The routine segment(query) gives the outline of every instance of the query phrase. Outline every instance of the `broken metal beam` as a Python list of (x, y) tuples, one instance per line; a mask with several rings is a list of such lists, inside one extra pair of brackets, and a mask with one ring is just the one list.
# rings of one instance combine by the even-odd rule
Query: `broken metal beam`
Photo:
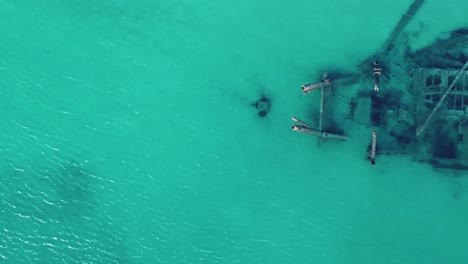
[(304, 95), (305, 95), (314, 90), (321, 88), (327, 87), (331, 85), (332, 83), (329, 77), (328, 78), (328, 73), (323, 73), (320, 82), (302, 85), (300, 85)]
[(373, 130), (372, 134), (371, 143), (369, 154), (369, 158), (371, 162), (372, 165), (375, 165), (376, 151), (376, 143), (377, 137), (376, 130)]
[(299, 123), (299, 125), (293, 124), (292, 126), (292, 130), (298, 132), (300, 132), (313, 135), (323, 139), (347, 140), (349, 138), (346, 136), (340, 135), (321, 131), (311, 128), (309, 125), (294, 117), (292, 117), (292, 120), (298, 123)]
[(322, 86), (321, 91), (321, 98), (320, 105), (319, 122), (319, 129), (322, 133), (323, 129), (323, 115), (324, 109), (323, 111), (324, 107), (324, 89)]
[(391, 33), (387, 39), (384, 43), (377, 57), (373, 56), (367, 59), (360, 64), (358, 68), (363, 72), (367, 72), (368, 66), (372, 64), (376, 59), (380, 60), (384, 57), (388, 55), (389, 52), (393, 49), (395, 40), (396, 40), (415, 15), (419, 10), (423, 4), (425, 0), (415, 0), (412, 4), (401, 18), (398, 23), (394, 28)]
[(420, 8), (423, 4), (425, 0), (415, 0), (404, 15), (401, 18), (399, 22), (395, 28), (393, 30), (384, 44), (382, 50), (380, 51), (384, 54), (391, 50), (393, 47), (393, 42), (397, 39), (400, 34), (409, 23)]

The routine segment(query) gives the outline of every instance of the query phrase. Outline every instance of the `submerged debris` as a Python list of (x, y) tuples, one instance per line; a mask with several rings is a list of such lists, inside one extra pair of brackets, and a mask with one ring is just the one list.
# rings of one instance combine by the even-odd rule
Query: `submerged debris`
[(254, 107), (258, 110), (259, 110), (257, 114), (261, 117), (266, 117), (269, 112), (271, 108), (271, 103), (269, 99), (265, 97), (262, 97), (254, 103), (253, 104)]

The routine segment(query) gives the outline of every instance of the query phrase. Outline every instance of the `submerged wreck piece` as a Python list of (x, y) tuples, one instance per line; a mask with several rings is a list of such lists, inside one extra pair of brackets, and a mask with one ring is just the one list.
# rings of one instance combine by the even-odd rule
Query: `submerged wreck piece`
[[(439, 69), (428, 69), (423, 68), (415, 70), (411, 89), (414, 96), (414, 112), (416, 124), (424, 124), (417, 130), (420, 136), (415, 138), (415, 142), (412, 147), (414, 159), (418, 161), (430, 163), (433, 167), (438, 169), (461, 170), (468, 170), (468, 72), (467, 68), (461, 74), (459, 70)], [(447, 94), (444, 100), (441, 100), (444, 94)], [(415, 135), (413, 126), (413, 135)]]
[(372, 134), (371, 143), (369, 147), (369, 153), (368, 151), (370, 161), (372, 165), (375, 165), (376, 151), (376, 143), (377, 137), (376, 130), (373, 130)]
[(269, 112), (271, 108), (271, 104), (270, 100), (263, 96), (263, 97), (258, 100), (254, 103), (252, 105), (258, 110), (259, 110), (257, 114), (261, 117), (266, 117)]

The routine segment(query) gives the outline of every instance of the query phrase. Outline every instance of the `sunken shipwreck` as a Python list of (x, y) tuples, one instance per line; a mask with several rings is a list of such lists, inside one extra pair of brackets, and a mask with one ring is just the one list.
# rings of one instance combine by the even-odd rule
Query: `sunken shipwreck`
[(411, 51), (407, 44), (408, 36), (403, 32), (406, 26), (424, 3), (424, 0), (415, 0), (397, 24), (377, 55), (371, 56), (347, 74), (332, 72), (324, 73), (313, 83), (300, 86), (304, 95), (311, 93), (319, 93), (319, 106), (313, 113), (318, 119), (311, 125), (293, 116), (292, 130), (317, 136), (321, 140), (347, 140), (348, 136), (343, 125), (344, 120), (368, 129), (369, 133), (369, 144), (363, 147), (363, 151), (372, 165), (378, 164), (378, 155), (410, 155), (415, 162), (425, 162), (438, 169), (459, 170), (468, 170), (468, 27), (456, 29), (438, 39), (433, 43), (416, 51)]

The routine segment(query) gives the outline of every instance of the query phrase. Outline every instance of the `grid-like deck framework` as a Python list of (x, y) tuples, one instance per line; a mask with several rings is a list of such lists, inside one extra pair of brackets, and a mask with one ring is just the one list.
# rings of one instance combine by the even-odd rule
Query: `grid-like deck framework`
[[(415, 155), (416, 159), (428, 161), (437, 166), (454, 169), (468, 169), (468, 133), (468, 71), (464, 71), (460, 76), (452, 89), (448, 94), (445, 100), (429, 125), (419, 143)], [(415, 101), (415, 108), (414, 117), (417, 124), (421, 125), (440, 100), (459, 72), (458, 70), (453, 70), (431, 69), (421, 68), (414, 71), (412, 90)]]
[[(435, 106), (449, 86), (454, 80), (457, 73), (459, 73), (455, 70), (425, 69), (418, 69), (415, 74), (414, 83), (414, 87), (423, 87), (421, 95), (424, 97), (424, 105), (427, 109), (431, 109)], [(461, 116), (466, 115), (468, 110), (468, 71), (465, 71), (460, 77), (452, 90), (448, 95), (444, 103), (445, 109), (440, 110), (446, 110), (451, 112), (449, 113)]]

